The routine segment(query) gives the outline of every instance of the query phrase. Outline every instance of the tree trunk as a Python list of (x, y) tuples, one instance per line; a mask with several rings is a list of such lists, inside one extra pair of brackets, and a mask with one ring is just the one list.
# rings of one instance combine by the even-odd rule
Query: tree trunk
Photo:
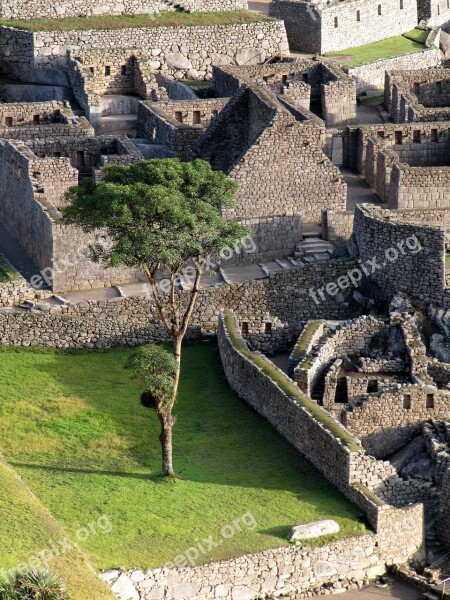
[(162, 474), (166, 477), (175, 477), (173, 466), (172, 451), (172, 432), (174, 421), (173, 417), (170, 413), (169, 415), (159, 415), (161, 426), (160, 440), (162, 452)]
[(174, 340), (174, 347), (177, 364), (177, 370), (175, 376), (172, 400), (165, 413), (158, 413), (161, 426), (160, 440), (162, 452), (162, 475), (175, 478), (175, 473), (173, 467), (173, 453), (172, 432), (175, 420), (172, 414), (172, 410), (176, 399), (179, 385), (181, 369), (181, 357), (182, 337), (179, 337)]

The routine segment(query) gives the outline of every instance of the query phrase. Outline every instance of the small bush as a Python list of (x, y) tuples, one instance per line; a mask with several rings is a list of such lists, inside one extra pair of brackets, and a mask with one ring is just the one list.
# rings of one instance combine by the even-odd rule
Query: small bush
[(0, 582), (0, 600), (70, 600), (65, 586), (55, 574), (47, 571), (40, 571), (36, 570), (22, 574), (18, 573), (11, 582)]

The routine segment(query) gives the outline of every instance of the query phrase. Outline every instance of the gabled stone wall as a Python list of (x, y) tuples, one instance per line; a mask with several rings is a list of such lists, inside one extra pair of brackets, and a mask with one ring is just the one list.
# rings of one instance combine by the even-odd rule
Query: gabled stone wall
[(224, 170), (239, 186), (236, 205), (233, 209), (224, 209), (223, 213), (230, 218), (249, 218), (270, 216), (296, 211), (301, 213), (304, 222), (320, 222), (322, 207), (343, 210), (346, 205), (346, 186), (337, 167), (326, 157), (322, 150), (325, 139), (325, 128), (323, 122), (318, 119), (299, 121), (271, 95), (258, 86), (243, 87), (239, 94), (233, 98), (213, 123), (199, 143), (199, 156), (210, 161), (214, 168)]

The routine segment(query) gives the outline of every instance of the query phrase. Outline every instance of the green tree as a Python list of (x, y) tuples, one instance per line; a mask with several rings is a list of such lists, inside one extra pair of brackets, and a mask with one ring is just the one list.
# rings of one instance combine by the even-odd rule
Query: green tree
[(155, 409), (160, 423), (160, 441), (162, 450), (163, 472), (171, 475), (170, 469), (172, 462), (172, 432), (175, 418), (172, 414), (174, 387), (178, 365), (174, 355), (166, 349), (157, 345), (140, 346), (130, 357), (127, 366), (144, 382), (145, 390), (141, 397), (141, 401), (144, 405)]
[(130, 165), (112, 165), (105, 167), (103, 179), (97, 184), (91, 179), (82, 180), (81, 184), (69, 190), (67, 197), (70, 204), (64, 211), (66, 222), (80, 226), (87, 232), (102, 230), (105, 242), (92, 245), (92, 258), (109, 266), (127, 266), (143, 270), (149, 282), (155, 307), (173, 345), (177, 368), (175, 373), (171, 400), (165, 408), (165, 417), (162, 423), (163, 455), (163, 475), (174, 476), (172, 456), (172, 430), (174, 422), (172, 411), (178, 391), (181, 363), (182, 344), (187, 332), (198, 296), (201, 276), (211, 263), (211, 257), (218, 256), (223, 248), (234, 248), (248, 233), (248, 229), (232, 220), (225, 219), (221, 214), (221, 207), (233, 207), (237, 185), (221, 172), (212, 170), (210, 164), (204, 161), (183, 162), (177, 159), (141, 161)]

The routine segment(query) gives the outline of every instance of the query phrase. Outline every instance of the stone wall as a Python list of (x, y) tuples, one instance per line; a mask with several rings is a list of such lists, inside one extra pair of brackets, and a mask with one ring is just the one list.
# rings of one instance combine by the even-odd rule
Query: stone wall
[(352, 123), (356, 120), (356, 87), (354, 82), (336, 63), (322, 59), (298, 59), (290, 58), (276, 63), (268, 63), (258, 66), (235, 66), (223, 65), (213, 67), (213, 86), (215, 94), (219, 96), (231, 96), (235, 94), (240, 86), (244, 84), (258, 84), (266, 89), (294, 114), (299, 111), (298, 119), (305, 120), (312, 103), (316, 105), (320, 104), (321, 113), (328, 126), (339, 126)]
[(98, 116), (106, 113), (99, 96), (110, 95), (121, 95), (134, 96), (144, 99), (149, 98), (153, 89), (157, 88), (158, 84), (153, 71), (160, 66), (159, 62), (153, 61), (139, 50), (134, 48), (111, 48), (107, 50), (103, 49), (86, 49), (67, 52), (67, 58), (65, 69), (75, 98), (84, 109), (89, 117)]
[(62, 102), (50, 101), (51, 102), (12, 103), (0, 104), (0, 139), (14, 139), (27, 140), (42, 137), (56, 136), (60, 137), (79, 136), (93, 137), (94, 133), (93, 129), (85, 118), (75, 116), (69, 106)]
[(346, 69), (350, 77), (355, 80), (358, 94), (370, 90), (383, 90), (385, 81), (385, 72), (393, 70), (426, 69), (430, 67), (435, 67), (441, 64), (443, 55), (438, 48), (428, 48), (419, 52), (412, 53), (390, 58), (378, 60), (371, 63), (356, 67), (350, 67)]
[[(91, 301), (52, 307), (50, 311), (35, 310), (28, 312), (11, 312), (0, 314), (0, 336), (2, 344), (15, 345), (42, 345), (50, 347), (73, 348), (84, 348), (87, 339), (95, 338), (94, 344), (99, 342), (101, 348), (126, 343), (135, 345), (137, 338), (143, 343), (149, 339), (154, 340), (153, 322), (158, 318), (149, 292), (149, 297), (117, 298), (107, 301)], [(354, 264), (331, 262), (283, 271), (270, 276), (266, 279), (213, 286), (202, 288), (193, 316), (192, 324), (210, 332), (216, 330), (218, 315), (221, 308), (230, 307), (242, 313), (261, 314), (267, 313), (285, 323), (289, 323), (291, 332), (300, 331), (304, 322), (319, 317), (334, 319), (350, 318), (359, 308), (352, 304), (350, 295), (339, 300), (331, 297), (319, 306), (312, 302), (308, 292), (311, 287), (333, 281), (346, 272)], [(72, 277), (72, 271), (90, 268), (86, 259), (80, 256), (85, 245), (79, 231), (61, 227), (55, 236), (62, 243), (66, 241), (71, 250), (67, 264), (61, 261), (61, 277)], [(75, 245), (74, 239), (79, 239), (79, 246)], [(44, 232), (38, 232), (42, 241)], [(52, 272), (47, 268), (45, 275)], [(126, 279), (126, 273), (121, 276)]]
[(331, 242), (336, 246), (345, 246), (347, 243), (352, 233), (353, 225), (354, 213), (349, 211), (337, 211), (325, 209), (322, 212), (322, 234), (325, 239)]
[(450, 469), (448, 469), (443, 481), (441, 496), (440, 501), (441, 506), (440, 521), (439, 519), (440, 526), (438, 529), (439, 535), (446, 548), (450, 548), (450, 530), (449, 526), (450, 520)]
[(262, 21), (257, 23), (216, 26), (134, 28), (114, 30), (108, 30), (31, 32), (5, 27), (0, 27), (0, 56), (3, 73), (15, 74), (21, 77), (36, 77), (36, 67), (65, 66), (67, 52), (70, 48), (74, 56), (87, 47), (92, 49), (123, 48), (139, 48), (142, 53), (159, 64), (158, 68), (154, 65), (154, 73), (179, 79), (207, 79), (211, 77), (213, 63), (255, 64), (272, 55), (285, 53), (289, 51), (284, 24), (280, 21)]
[(385, 393), (375, 394), (362, 398), (343, 412), (343, 424), (359, 438), (368, 454), (379, 457), (389, 456), (395, 452), (421, 431), (423, 423), (431, 419), (438, 419), (448, 420), (450, 416), (450, 397), (448, 391), (431, 389), (424, 385), (422, 386), (405, 386), (398, 390), (392, 389)]
[[(440, 227), (419, 224), (414, 218), (414, 211), (399, 211), (397, 216), (397, 211), (386, 211), (374, 206), (361, 205), (356, 208), (354, 226), (354, 239), (357, 245), (360, 260), (364, 261), (377, 259), (379, 266), (375, 271), (364, 277), (364, 283), (374, 295), (388, 296), (400, 291), (422, 302), (447, 305), (448, 299), (445, 293), (445, 270), (444, 265), (445, 243), (445, 231)], [(419, 251), (413, 253), (408, 251), (400, 252), (399, 247), (405, 248), (405, 242), (408, 238), (419, 240)], [(391, 259), (396, 250), (397, 259)]]
[[(251, 354), (243, 354), (236, 345), (223, 318), (219, 321), (218, 336), (220, 354), (229, 385), (237, 394), (265, 418), (332, 483), (364, 510), (370, 522), (380, 535), (387, 524), (385, 506), (365, 489), (373, 490), (386, 501), (388, 497), (399, 506), (416, 501), (422, 490), (420, 485), (415, 486), (398, 477), (393, 467), (364, 454), (357, 447), (359, 443), (350, 447), (342, 441), (349, 433), (330, 417), (326, 411), (302, 394), (297, 397), (287, 391), (292, 382), (286, 375), (260, 354), (254, 360)], [(392, 518), (396, 512), (401, 520), (402, 513), (390, 508)], [(422, 524), (414, 530), (422, 537)], [(397, 553), (400, 545), (395, 541), (396, 549), (391, 548), (390, 552)], [(236, 332), (237, 324), (232, 316), (234, 326)], [(314, 416), (310, 413), (314, 405)]]
[(239, 219), (240, 223), (250, 228), (251, 232), (251, 237), (256, 247), (254, 252), (243, 251), (238, 254), (234, 254), (230, 262), (235, 263), (251, 263), (294, 255), (297, 245), (302, 239), (302, 220), (300, 212), (270, 217)]
[(189, 160), (205, 130), (228, 102), (227, 98), (217, 99), (166, 101), (140, 103), (138, 110), (137, 133), (138, 137), (154, 140), (166, 146), (184, 160)]
[(290, 46), (294, 50), (321, 54), (363, 45), (401, 34), (414, 28), (418, 24), (417, 13), (417, 4), (415, 0), (388, 0), (375, 4), (370, 0), (358, 0), (343, 2), (332, 2), (315, 4), (302, 0), (275, 0), (271, 3), (269, 15), (285, 20)]
[(24, 301), (34, 297), (34, 291), (30, 289), (27, 283), (24, 279), (17, 275), (18, 276), (10, 281), (0, 283), (0, 307), (6, 307), (18, 305)]
[(394, 122), (438, 121), (449, 120), (450, 116), (448, 105), (449, 86), (447, 82), (450, 76), (450, 70), (446, 68), (437, 66), (433, 68), (419, 68), (412, 70), (387, 70), (385, 77), (385, 104), (390, 111)]
[[(2, 5), (0, 11), (0, 18), (4, 20), (23, 20), (43, 18), (58, 19), (58, 18), (99, 16), (103, 15), (144, 14), (158, 13), (162, 11), (175, 9), (173, 3), (167, 0), (102, 0), (101, 4), (94, 0), (71, 0), (67, 2), (57, 2), (50, 4), (40, 0), (30, 2), (26, 0), (15, 0)], [(247, 0), (181, 0), (179, 6), (184, 10), (191, 12), (208, 12), (247, 9)]]
[(383, 322), (369, 316), (363, 316), (357, 319), (341, 323), (331, 333), (321, 346), (311, 354), (307, 355), (303, 361), (294, 369), (293, 378), (301, 390), (310, 397), (320, 376), (336, 357), (342, 355), (358, 354), (367, 350), (368, 345), (375, 334), (383, 330), (385, 326)]
[(269, 597), (274, 593), (282, 595), (297, 594), (319, 588), (324, 584), (328, 584), (329, 589), (340, 590), (345, 588), (345, 579), (372, 579), (385, 572), (385, 555), (378, 547), (378, 536), (365, 535), (355, 538), (347, 538), (318, 548), (284, 547), (244, 556), (231, 560), (190, 567), (151, 570), (115, 571), (102, 574), (112, 588), (130, 582), (141, 598), (162, 597), (171, 600), (189, 600), (200, 597), (206, 600), (220, 599), (225, 600), (249, 600)]
[(403, 164), (395, 164), (392, 169), (389, 196), (389, 207), (393, 209), (434, 208), (449, 208), (450, 167), (445, 168), (441, 167), (423, 167), (419, 168), (409, 167)]

